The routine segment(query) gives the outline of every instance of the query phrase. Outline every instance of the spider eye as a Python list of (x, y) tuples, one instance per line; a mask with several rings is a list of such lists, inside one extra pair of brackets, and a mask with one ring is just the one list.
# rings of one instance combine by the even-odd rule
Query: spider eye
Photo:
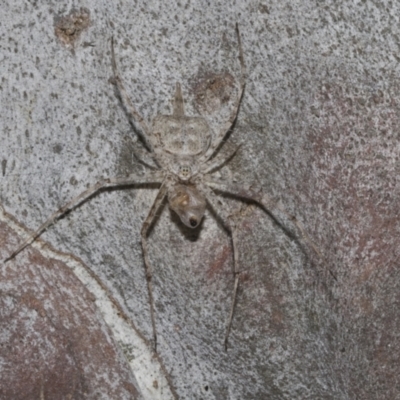
[(190, 224), (192, 227), (196, 227), (197, 225), (197, 219), (195, 217), (191, 217), (189, 220)]
[(189, 177), (191, 173), (191, 169), (190, 166), (184, 165), (183, 165), (179, 167), (179, 172), (182, 177), (185, 178)]

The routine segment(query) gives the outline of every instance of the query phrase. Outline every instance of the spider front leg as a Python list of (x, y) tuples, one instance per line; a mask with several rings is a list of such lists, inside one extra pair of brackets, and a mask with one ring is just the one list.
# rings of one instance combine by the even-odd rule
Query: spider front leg
[(120, 177), (104, 179), (98, 182), (74, 198), (54, 213), (34, 232), (7, 258), (3, 261), (5, 262), (9, 261), (29, 245), (45, 231), (50, 226), (69, 211), (75, 208), (86, 200), (100, 191), (105, 189), (114, 187), (145, 184), (152, 183), (161, 183), (163, 178), (161, 173), (152, 171), (142, 176), (132, 174), (126, 177)]
[(302, 225), (297, 219), (297, 218), (286, 211), (283, 206), (279, 204), (279, 202), (272, 199), (268, 196), (262, 193), (261, 189), (253, 189), (252, 186), (245, 184), (225, 184), (209, 181), (205, 183), (213, 189), (233, 196), (238, 198), (247, 199), (258, 204), (269, 214), (284, 227), (287, 226), (282, 215), (290, 221), (296, 229), (296, 235), (309, 245), (322, 260), (323, 258), (322, 254), (312, 241)]
[(239, 58), (241, 70), (240, 83), (239, 92), (234, 105), (231, 113), (227, 122), (222, 126), (208, 149), (204, 155), (201, 161), (204, 162), (209, 160), (216, 152), (229, 131), (234, 123), (237, 117), (239, 110), (245, 87), (245, 82), (246, 70), (241, 42), (240, 34), (238, 24), (236, 24), (236, 31), (238, 43), (239, 51)]
[(232, 323), (236, 301), (238, 287), (239, 285), (239, 277), (240, 273), (238, 263), (239, 258), (238, 249), (238, 243), (236, 225), (229, 214), (226, 211), (226, 206), (218, 207), (218, 203), (225, 204), (207, 187), (203, 186), (202, 190), (206, 193), (207, 201), (211, 207), (218, 216), (222, 217), (222, 222), (226, 228), (230, 233), (233, 251), (234, 271), (233, 269), (234, 277), (234, 285), (232, 293), (232, 297), (230, 311), (227, 322), (224, 340), (224, 345), (225, 351), (227, 351), (228, 341)]
[(154, 351), (157, 352), (157, 337), (155, 323), (154, 301), (153, 297), (152, 284), (152, 279), (153, 273), (149, 259), (148, 255), (147, 240), (148, 231), (151, 226), (153, 222), (157, 212), (161, 205), (167, 193), (168, 188), (165, 181), (163, 183), (144, 222), (142, 226), (141, 233), (141, 238), (142, 248), (144, 260), (145, 270), (148, 292), (150, 304), (150, 310), (153, 335)]
[(142, 130), (142, 138), (150, 150), (153, 151), (153, 147), (149, 138), (150, 131), (145, 120), (136, 109), (131, 101), (123, 84), (117, 68), (116, 59), (115, 61), (114, 41), (112, 36), (111, 41), (111, 60), (114, 77), (113, 82), (116, 86), (120, 95), (123, 104), (128, 112), (135, 122), (139, 124)]

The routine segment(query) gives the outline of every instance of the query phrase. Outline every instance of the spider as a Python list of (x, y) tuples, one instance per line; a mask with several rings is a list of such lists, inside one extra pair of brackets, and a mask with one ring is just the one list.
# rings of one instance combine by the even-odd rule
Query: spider
[(239, 283), (238, 248), (234, 218), (224, 209), (218, 207), (219, 200), (215, 192), (224, 193), (241, 200), (253, 202), (266, 211), (272, 218), (278, 222), (287, 234), (288, 230), (285, 226), (285, 220), (289, 220), (296, 231), (295, 235), (308, 243), (320, 257), (319, 252), (308, 236), (301, 224), (281, 206), (279, 202), (273, 200), (258, 189), (246, 184), (221, 183), (212, 179), (211, 175), (225, 164), (236, 152), (221, 160), (215, 157), (228, 133), (232, 128), (237, 117), (245, 86), (245, 66), (238, 24), (236, 24), (236, 33), (238, 44), (241, 73), (238, 94), (228, 119), (213, 138), (207, 120), (200, 116), (186, 116), (184, 108), (184, 101), (180, 83), (177, 83), (173, 102), (173, 111), (171, 115), (159, 115), (155, 117), (150, 128), (131, 102), (120, 77), (116, 64), (113, 37), (111, 41), (111, 59), (113, 74), (113, 82), (130, 117), (140, 126), (142, 138), (147, 146), (147, 150), (142, 150), (139, 156), (145, 165), (153, 164), (154, 168), (141, 176), (134, 173), (127, 176), (103, 179), (74, 198), (54, 213), (13, 252), (5, 261), (9, 261), (30, 244), (44, 231), (62, 216), (87, 200), (95, 194), (104, 189), (139, 185), (151, 183), (159, 185), (159, 191), (141, 228), (141, 238), (150, 308), (154, 350), (158, 349), (152, 283), (153, 272), (149, 258), (147, 242), (148, 233), (157, 212), (166, 196), (170, 207), (180, 218), (183, 224), (190, 228), (198, 227), (204, 215), (207, 205), (222, 218), (224, 224), (231, 237), (234, 264), (233, 269), (234, 281), (231, 303), (224, 336), (224, 348), (227, 350)]

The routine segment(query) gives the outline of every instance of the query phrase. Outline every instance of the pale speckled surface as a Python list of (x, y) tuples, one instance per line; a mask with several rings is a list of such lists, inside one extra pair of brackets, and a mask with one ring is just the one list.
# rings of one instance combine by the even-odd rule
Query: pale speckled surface
[[(72, 54), (54, 37), (54, 17), (68, 13), (74, 3), (3, 1), (0, 26), (1, 66), (0, 160), (3, 168), (0, 183), (0, 199), (6, 210), (32, 229), (38, 226), (48, 214), (101, 177), (145, 168), (130, 157), (133, 132), (108, 80), (111, 75), (109, 38), (115, 35), (118, 64), (132, 99), (147, 120), (168, 109), (176, 80), (182, 82), (189, 112), (196, 113), (194, 87), (203, 75), (227, 71), (237, 77), (238, 70), (233, 23), (240, 25), (248, 73), (248, 82), (239, 118), (228, 145), (244, 143), (239, 153), (225, 169), (224, 176), (259, 183), (298, 216), (325, 255), (324, 263), (304, 251), (261, 211), (250, 207), (243, 210), (240, 238), (241, 262), (244, 272), (228, 353), (223, 353), (222, 342), (231, 289), (231, 256), (228, 237), (209, 213), (195, 236), (187, 232), (165, 207), (150, 237), (151, 259), (155, 269), (155, 289), (159, 351), (181, 399), (207, 399), (393, 399), (400, 398), (399, 284), (398, 259), (399, 153), (399, 64), (400, 6), (395, 2), (282, 1), (193, 2), (79, 2), (90, 11), (92, 25), (82, 33)], [(150, 189), (102, 193), (69, 215), (42, 237), (59, 249), (73, 253), (90, 266), (113, 293), (138, 329), (150, 338), (150, 320), (139, 239), (140, 226), (156, 193)]]

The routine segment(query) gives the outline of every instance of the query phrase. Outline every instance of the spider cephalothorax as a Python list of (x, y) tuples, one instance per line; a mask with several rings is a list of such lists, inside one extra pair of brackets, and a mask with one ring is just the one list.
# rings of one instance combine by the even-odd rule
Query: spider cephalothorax
[(164, 171), (169, 171), (178, 178), (181, 182), (188, 182), (199, 173), (200, 157), (205, 154), (210, 145), (210, 139), (211, 137), (209, 125), (205, 119), (201, 117), (194, 117), (185, 115), (183, 97), (180, 83), (177, 83), (173, 103), (173, 113), (170, 115), (161, 115), (156, 117), (153, 121), (151, 130), (149, 133), (149, 139), (155, 150), (153, 155), (159, 165), (161, 165)]
[(198, 116), (186, 116), (184, 110), (184, 103), (180, 83), (176, 85), (172, 115), (159, 115), (153, 121), (151, 130), (145, 120), (137, 111), (131, 102), (123, 85), (116, 66), (113, 42), (111, 40), (112, 64), (115, 84), (129, 114), (140, 127), (142, 137), (150, 150), (142, 156), (152, 161), (155, 170), (149, 171), (143, 176), (133, 173), (126, 177), (107, 178), (94, 185), (76, 197), (49, 217), (41, 226), (10, 255), (6, 261), (14, 257), (60, 217), (105, 188), (133, 186), (148, 183), (160, 184), (159, 191), (141, 230), (141, 238), (150, 304), (151, 319), (153, 331), (154, 349), (157, 344), (154, 305), (152, 290), (152, 274), (147, 245), (147, 237), (151, 224), (166, 196), (172, 209), (186, 226), (193, 228), (199, 226), (208, 204), (222, 219), (227, 229), (231, 233), (234, 264), (234, 283), (231, 306), (226, 329), (224, 343), (226, 349), (230, 330), (239, 280), (238, 247), (234, 223), (226, 209), (221, 207), (214, 191), (227, 193), (239, 199), (245, 199), (253, 201), (264, 209), (285, 227), (285, 232), (290, 231), (289, 225), (295, 228), (297, 237), (303, 239), (319, 254), (318, 250), (313, 244), (296, 218), (287, 213), (281, 205), (251, 185), (244, 183), (217, 182), (212, 179), (212, 173), (222, 166), (230, 157), (222, 160), (212, 157), (217, 153), (227, 133), (231, 128), (237, 116), (245, 85), (245, 68), (238, 26), (236, 25), (241, 73), (235, 101), (228, 119), (213, 136), (205, 118)]

